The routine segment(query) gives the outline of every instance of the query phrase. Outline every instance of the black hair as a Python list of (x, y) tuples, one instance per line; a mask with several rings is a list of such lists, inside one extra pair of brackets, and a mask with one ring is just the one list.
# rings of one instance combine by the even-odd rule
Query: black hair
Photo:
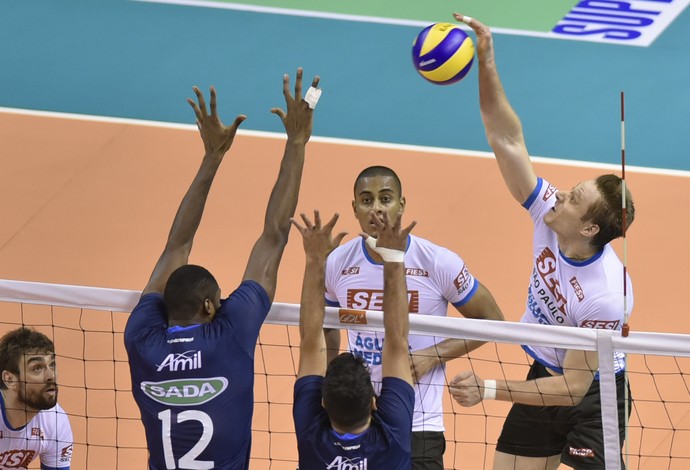
[(402, 195), (402, 185), (400, 179), (393, 169), (383, 166), (370, 166), (361, 171), (357, 177), (354, 184), (353, 191), (356, 197), (356, 189), (357, 185), (362, 179), (371, 177), (384, 176), (388, 176), (393, 178), (397, 186), (398, 191), (400, 196)]
[(354, 429), (365, 424), (371, 416), (371, 406), (374, 393), (369, 370), (363, 358), (349, 353), (342, 353), (330, 362), (327, 369), (322, 389), (322, 396), (325, 408), (332, 423), (339, 427), (346, 429)]
[(219, 289), (217, 281), (209, 271), (200, 266), (188, 264), (177, 268), (170, 276), (166, 284), (164, 292), (164, 300), (169, 320), (186, 320), (194, 316), (202, 307), (205, 299), (214, 299)]

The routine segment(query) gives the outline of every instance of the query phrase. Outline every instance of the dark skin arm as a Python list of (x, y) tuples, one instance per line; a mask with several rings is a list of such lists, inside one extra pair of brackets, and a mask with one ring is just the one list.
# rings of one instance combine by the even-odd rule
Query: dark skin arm
[(246, 119), (246, 115), (238, 115), (230, 126), (223, 125), (218, 115), (216, 104), (217, 100), (215, 88), (211, 87), (210, 115), (206, 107), (204, 96), (198, 88), (193, 88), (199, 104), (190, 99), (187, 100), (194, 111), (205, 151), (201, 165), (187, 192), (183, 198), (175, 216), (164, 250), (157, 262), (148, 282), (141, 295), (154, 292), (163, 293), (167, 281), (171, 273), (179, 267), (187, 264), (194, 238), (202, 216), (209, 191), (218, 169), (226, 153), (231, 147), (240, 124)]
[[(287, 140), (278, 177), (269, 199), (265, 215), (263, 231), (253, 247), (242, 280), (253, 280), (259, 283), (266, 291), (271, 302), (275, 295), (277, 272), (284, 249), (287, 244), (291, 218), (296, 208), (304, 163), (306, 145), (312, 135), (313, 111), (302, 98), (302, 69), (298, 68), (297, 73), (294, 98), (290, 92), (290, 82), (287, 73), (283, 79), (283, 92), (286, 102), (287, 112), (275, 107), (270, 111), (277, 115), (283, 123), (287, 134)], [(320, 79), (316, 75), (311, 84), (316, 88)]]

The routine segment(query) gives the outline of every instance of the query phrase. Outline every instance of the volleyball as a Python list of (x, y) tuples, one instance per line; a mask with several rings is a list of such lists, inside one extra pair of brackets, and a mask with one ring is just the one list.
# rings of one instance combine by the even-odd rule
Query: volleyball
[(435, 23), (423, 29), (418, 35), (413, 44), (412, 51), (412, 56), (415, 68), (423, 78), (435, 84), (448, 85), (458, 82), (465, 77), (471, 68), (474, 57), (474, 44), (472, 40), (459, 26), (449, 23)]

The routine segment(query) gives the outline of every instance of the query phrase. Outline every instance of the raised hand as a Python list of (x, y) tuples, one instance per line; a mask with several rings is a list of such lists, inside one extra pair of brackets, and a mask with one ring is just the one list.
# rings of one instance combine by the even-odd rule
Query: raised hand
[(392, 250), (405, 251), (407, 243), (407, 237), (416, 224), (414, 220), (406, 229), (401, 229), (402, 212), (397, 215), (396, 221), (392, 224), (386, 212), (379, 214), (372, 210), (370, 215), (378, 234), (374, 245), (368, 234), (364, 233), (359, 234), (364, 238), (367, 239), (367, 243), (376, 251), (377, 248), (392, 249)]
[(339, 245), (347, 232), (341, 232), (332, 238), (332, 230), (340, 215), (335, 213), (327, 224), (322, 226), (319, 210), (315, 210), (313, 223), (304, 213), (300, 215), (305, 225), (303, 226), (297, 222), (294, 218), (290, 219), (291, 223), (302, 233), (304, 249), (307, 257), (324, 261), (331, 252)]
[(492, 35), (489, 27), (474, 18), (457, 13), (453, 13), (454, 18), (458, 21), (467, 24), (475, 33), (477, 38), (476, 45), (477, 56), (480, 62), (485, 63), (492, 62), (494, 59), (494, 53)]
[[(296, 143), (305, 144), (311, 136), (313, 125), (313, 113), (314, 111), (302, 97), (302, 82), (303, 70), (301, 67), (297, 69), (295, 87), (295, 93), (293, 98), (290, 92), (290, 81), (288, 73), (283, 76), (283, 92), (286, 103), (287, 112), (280, 108), (272, 108), (271, 112), (277, 115), (283, 123), (287, 134), (288, 140)], [(316, 75), (312, 82), (311, 86), (317, 89), (320, 78)]]
[(193, 89), (198, 101), (198, 105), (193, 99), (187, 99), (187, 101), (195, 112), (197, 125), (204, 145), (205, 151), (207, 155), (213, 154), (221, 157), (228, 151), (232, 144), (240, 124), (246, 119), (246, 115), (238, 115), (230, 126), (224, 125), (220, 119), (217, 112), (217, 104), (216, 91), (214, 87), (210, 87), (210, 116), (207, 110), (204, 96), (198, 87), (194, 86)]

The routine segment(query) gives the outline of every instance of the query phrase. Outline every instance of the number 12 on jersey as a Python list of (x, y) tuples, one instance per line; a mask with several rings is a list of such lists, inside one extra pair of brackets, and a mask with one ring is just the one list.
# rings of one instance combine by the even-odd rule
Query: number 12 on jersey
[(213, 436), (214, 428), (212, 420), (210, 416), (202, 411), (194, 410), (188, 410), (180, 412), (177, 416), (176, 422), (177, 424), (192, 420), (200, 422), (203, 428), (202, 434), (198, 442), (184, 455), (176, 463), (174, 457), (172, 443), (172, 413), (170, 408), (159, 413), (158, 416), (162, 423), (162, 430), (161, 435), (165, 458), (166, 468), (170, 470), (177, 469), (208, 470), (214, 468), (214, 461), (195, 460), (205, 449), (210, 442)]

